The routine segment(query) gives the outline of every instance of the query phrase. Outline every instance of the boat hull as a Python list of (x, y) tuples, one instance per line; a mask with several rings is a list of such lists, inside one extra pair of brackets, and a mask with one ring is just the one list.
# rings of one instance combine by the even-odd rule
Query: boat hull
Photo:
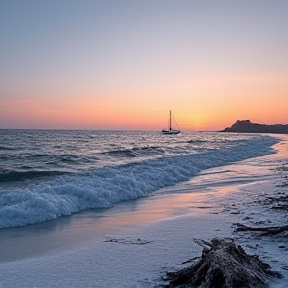
[(162, 134), (171, 135), (175, 135), (180, 133), (180, 131), (178, 130), (162, 130)]

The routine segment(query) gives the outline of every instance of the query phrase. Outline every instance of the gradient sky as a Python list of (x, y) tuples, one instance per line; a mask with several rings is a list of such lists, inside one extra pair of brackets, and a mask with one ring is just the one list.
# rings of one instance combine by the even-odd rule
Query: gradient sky
[(253, 122), (272, 124), (288, 122), (288, 0), (113, 0), (0, 0), (0, 128), (93, 129), (160, 130), (166, 126), (169, 110), (171, 108), (181, 130), (218, 130), (231, 125), (237, 120), (249, 119)]

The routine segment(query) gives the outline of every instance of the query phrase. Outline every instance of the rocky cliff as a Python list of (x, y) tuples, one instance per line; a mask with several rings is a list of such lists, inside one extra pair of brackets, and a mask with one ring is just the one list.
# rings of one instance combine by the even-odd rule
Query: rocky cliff
[(280, 124), (276, 124), (272, 125), (253, 123), (249, 121), (251, 120), (238, 120), (230, 127), (225, 128), (222, 132), (232, 132), (253, 133), (277, 133), (284, 134), (288, 133), (288, 125)]

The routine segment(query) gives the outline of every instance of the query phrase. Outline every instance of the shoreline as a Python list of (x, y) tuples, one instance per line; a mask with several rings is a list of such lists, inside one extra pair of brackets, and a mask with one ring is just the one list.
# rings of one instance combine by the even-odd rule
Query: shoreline
[[(251, 221), (267, 221), (268, 217), (258, 206), (256, 199), (265, 193), (272, 194), (282, 187), (275, 187), (283, 175), (271, 168), (279, 166), (288, 154), (288, 137), (283, 137), (281, 142), (275, 145), (277, 154), (253, 158), (230, 165), (210, 169), (193, 178), (188, 182), (176, 185), (151, 197), (121, 203), (110, 209), (98, 211), (88, 211), (48, 222), (19, 228), (11, 228), (3, 231), (0, 236), (0, 269), (3, 273), (0, 278), (0, 287), (26, 287), (30, 286), (45, 287), (92, 287), (93, 282), (97, 287), (124, 287), (124, 282), (129, 287), (155, 287), (160, 281), (157, 277), (163, 276), (164, 272), (179, 267), (189, 259), (200, 256), (202, 250), (192, 240), (196, 238), (208, 240), (214, 237), (232, 236), (250, 255), (253, 251), (277, 269), (283, 267), (283, 249), (277, 246), (283, 246), (288, 250), (287, 242), (274, 247), (279, 238), (259, 240), (254, 234), (234, 232), (233, 223), (238, 222), (249, 216)], [(276, 212), (270, 217), (283, 222), (283, 217), (279, 219)], [(274, 287), (286, 287), (276, 283)], [(20, 273), (19, 279), (12, 279)], [(247, 205), (247, 201), (251, 206), (252, 212)], [(284, 279), (288, 280), (288, 271)], [(91, 271), (98, 271), (95, 276)], [(260, 245), (255, 245), (261, 240)]]

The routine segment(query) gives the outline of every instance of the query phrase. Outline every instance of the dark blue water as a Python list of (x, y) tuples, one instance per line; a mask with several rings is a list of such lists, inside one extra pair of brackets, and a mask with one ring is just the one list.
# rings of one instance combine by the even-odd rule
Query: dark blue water
[(119, 202), (151, 195), (161, 188), (188, 180), (203, 170), (213, 167), (220, 166), (252, 157), (273, 153), (271, 146), (277, 142), (274, 138), (259, 134), (201, 133), (185, 132), (174, 136), (164, 135), (158, 132), (108, 131), (0, 130), (0, 228), (25, 225), (42, 222), (88, 209), (108, 208)]

